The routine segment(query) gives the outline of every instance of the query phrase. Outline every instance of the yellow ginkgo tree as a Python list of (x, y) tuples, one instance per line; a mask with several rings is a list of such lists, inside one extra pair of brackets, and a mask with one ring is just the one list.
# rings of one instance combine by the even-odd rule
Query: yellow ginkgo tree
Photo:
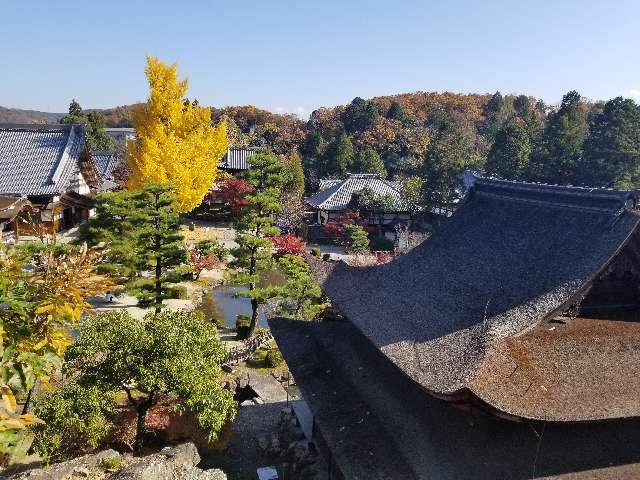
[(132, 121), (136, 131), (137, 139), (128, 141), (126, 156), (131, 172), (128, 188), (140, 191), (148, 182), (171, 183), (176, 189), (177, 208), (181, 212), (189, 212), (199, 205), (212, 186), (216, 176), (217, 166), (227, 149), (226, 126), (224, 122), (213, 126), (210, 109), (199, 106), (196, 102), (187, 102), (185, 96), (189, 81), (179, 79), (176, 64), (166, 65), (154, 57), (148, 57), (146, 72), (150, 88), (150, 95), (146, 103), (140, 105), (132, 112)]

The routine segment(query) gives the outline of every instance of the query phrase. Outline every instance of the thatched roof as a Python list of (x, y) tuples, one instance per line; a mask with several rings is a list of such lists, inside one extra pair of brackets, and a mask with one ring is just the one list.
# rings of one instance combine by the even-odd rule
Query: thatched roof
[[(455, 399), (471, 395), (486, 401), (490, 406), (516, 416), (561, 421), (606, 419), (640, 415), (640, 406), (614, 388), (598, 391), (607, 397), (590, 408), (576, 408), (571, 402), (592, 400), (568, 397), (545, 403), (545, 380), (514, 386), (523, 389), (522, 395), (538, 397), (535, 406), (527, 400), (517, 406), (499, 391), (510, 388), (505, 378), (506, 364), (496, 368), (503, 381), (489, 381), (486, 377), (505, 345), (505, 339), (521, 334), (554, 317), (578, 301), (591, 283), (624, 246), (640, 220), (635, 193), (528, 184), (478, 179), (457, 211), (440, 231), (408, 254), (380, 267), (359, 268), (340, 263), (315, 263), (316, 271), (332, 301), (361, 332), (397, 367), (420, 386), (437, 396)], [(556, 359), (561, 364), (578, 355), (569, 351), (570, 341), (554, 343), (560, 350)], [(604, 353), (590, 356), (594, 363), (619, 351), (619, 345), (611, 341)], [(611, 361), (612, 374), (622, 374), (627, 365)], [(582, 347), (588, 350), (596, 341), (591, 337)], [(568, 374), (557, 378), (581, 380)], [(567, 388), (555, 389), (561, 398)], [(517, 362), (505, 360), (509, 364), (515, 369)], [(637, 348), (631, 355), (640, 359)]]
[(637, 447), (640, 437), (639, 420), (575, 424), (514, 423), (487, 416), (472, 417), (458, 408), (429, 396), (415, 383), (410, 381), (349, 322), (308, 322), (274, 319), (269, 321), (273, 333), (303, 395), (314, 415), (314, 428), (322, 437), (345, 478), (373, 480), (455, 480), (491, 480), (500, 479), (523, 480), (533, 478), (588, 480), (636, 479), (640, 477), (640, 452)]

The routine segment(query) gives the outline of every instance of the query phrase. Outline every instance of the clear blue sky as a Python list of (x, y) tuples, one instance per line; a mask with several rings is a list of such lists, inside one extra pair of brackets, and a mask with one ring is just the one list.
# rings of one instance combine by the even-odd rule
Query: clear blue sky
[(556, 104), (567, 90), (575, 89), (591, 99), (607, 99), (619, 95), (640, 98), (640, 1), (542, 0), (475, 1), (451, 0), (416, 1), (302, 0), (148, 1), (0, 0), (0, 106), (63, 112), (74, 97), (86, 108), (102, 108), (145, 100), (148, 91), (143, 71), (147, 53), (178, 64), (180, 73), (190, 78), (189, 97), (214, 106), (252, 104), (274, 111), (302, 112), (306, 116), (316, 107), (344, 104), (356, 96), (367, 97), (420, 90), (429, 91), (526, 93)]

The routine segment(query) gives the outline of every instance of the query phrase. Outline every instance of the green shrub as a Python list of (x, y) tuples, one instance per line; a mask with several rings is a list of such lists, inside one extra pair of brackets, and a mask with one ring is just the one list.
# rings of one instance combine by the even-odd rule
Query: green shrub
[(165, 277), (167, 282), (178, 283), (184, 281), (189, 281), (193, 279), (193, 268), (189, 265), (184, 264), (176, 267), (169, 272)]
[(170, 284), (165, 286), (165, 294), (162, 298), (175, 299), (187, 299), (188, 293), (186, 287), (182, 285), (176, 284)]
[(111, 470), (113, 471), (122, 469), (123, 465), (123, 463), (121, 457), (112, 457), (110, 458), (102, 459), (100, 463), (100, 465), (103, 469), (107, 470)]
[(282, 365), (284, 361), (283, 357), (280, 351), (276, 348), (275, 348), (268, 351), (264, 359), (265, 366), (269, 368), (276, 368)]
[(245, 315), (238, 315), (236, 321), (236, 340), (244, 340), (249, 338), (250, 332), (250, 326), (251, 320), (249, 316)]
[(311, 250), (311, 254), (314, 256), (319, 258), (321, 256), (321, 252), (319, 248), (314, 248)]
[(377, 236), (370, 240), (370, 249), (373, 251), (394, 251), (394, 242), (386, 237)]
[(113, 429), (112, 419), (116, 406), (112, 396), (106, 395), (96, 386), (81, 386), (73, 383), (66, 385), (60, 389), (48, 392), (44, 390), (37, 396), (34, 407), (34, 414), (46, 423), (35, 426), (34, 431), (35, 435), (33, 445), (34, 450), (46, 458), (53, 460), (62, 460), (86, 451), (99, 447)]

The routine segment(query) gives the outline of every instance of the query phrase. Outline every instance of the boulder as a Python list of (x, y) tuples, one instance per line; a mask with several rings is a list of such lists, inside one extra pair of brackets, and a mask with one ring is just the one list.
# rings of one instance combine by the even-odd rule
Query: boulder
[(65, 462), (43, 466), (37, 465), (41, 468), (32, 468), (28, 470), (14, 473), (6, 472), (7, 477), (1, 476), (9, 480), (65, 480), (69, 478), (79, 478), (88, 477), (91, 471), (101, 467), (103, 462), (114, 458), (120, 458), (120, 454), (116, 450), (109, 449), (98, 453), (85, 455)]
[(141, 458), (112, 476), (111, 480), (152, 480), (161, 479), (184, 480), (226, 480), (226, 475), (220, 470), (215, 469), (209, 470), (202, 470), (196, 467), (200, 460), (197, 450), (193, 443), (186, 443), (175, 447), (166, 447), (158, 453)]

